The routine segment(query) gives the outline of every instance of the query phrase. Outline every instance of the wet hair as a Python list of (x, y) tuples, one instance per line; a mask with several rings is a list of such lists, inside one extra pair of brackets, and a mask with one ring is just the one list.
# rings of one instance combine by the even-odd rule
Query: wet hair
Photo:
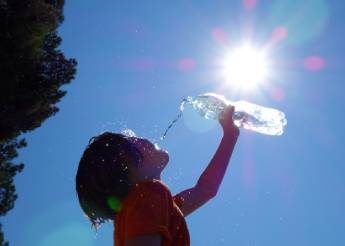
[(97, 136), (91, 138), (80, 160), (76, 176), (76, 189), (80, 205), (85, 214), (97, 230), (101, 223), (110, 220), (114, 220), (116, 215), (121, 209), (121, 202), (128, 193), (132, 185), (129, 180), (129, 174), (128, 164), (131, 163), (137, 166), (141, 162), (142, 157), (139, 151), (132, 142), (129, 141), (128, 136), (122, 134), (109, 132), (105, 132)]

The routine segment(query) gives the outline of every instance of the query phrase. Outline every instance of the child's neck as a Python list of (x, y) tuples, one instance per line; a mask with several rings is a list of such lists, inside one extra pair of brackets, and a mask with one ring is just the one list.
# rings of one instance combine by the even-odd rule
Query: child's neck
[(144, 181), (151, 180), (161, 180), (160, 174), (158, 175), (147, 175), (132, 177), (131, 179), (132, 183), (136, 184), (140, 183)]

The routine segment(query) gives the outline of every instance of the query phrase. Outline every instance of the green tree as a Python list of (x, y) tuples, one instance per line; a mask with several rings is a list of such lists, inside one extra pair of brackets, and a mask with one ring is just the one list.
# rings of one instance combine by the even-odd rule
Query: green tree
[[(17, 198), (17, 194), (15, 192), (15, 187), (13, 183), (13, 179), (15, 175), (23, 170), (24, 166), (22, 163), (18, 165), (14, 164), (9, 161), (18, 156), (17, 149), (21, 148), (26, 146), (26, 141), (23, 139), (19, 142), (16, 140), (9, 141), (5, 144), (0, 143), (0, 216), (4, 216), (10, 210), (14, 207), (14, 203)], [(2, 230), (2, 226), (0, 223), (0, 245), (9, 246), (8, 242), (5, 242), (4, 237)]]
[[(14, 207), (14, 203), (17, 197), (13, 180), (16, 174), (24, 169), (24, 164), (16, 164), (11, 161), (18, 156), (17, 149), (27, 146), (25, 139), (17, 140), (21, 134), (36, 129), (48, 118), (56, 114), (59, 110), (56, 105), (66, 93), (60, 87), (71, 82), (75, 77), (77, 63), (75, 59), (67, 59), (58, 48), (62, 40), (58, 35), (56, 30), (63, 21), (64, 0), (0, 0), (0, 129), (0, 216), (3, 216)], [(0, 223), (0, 245), (8, 245), (4, 238)]]

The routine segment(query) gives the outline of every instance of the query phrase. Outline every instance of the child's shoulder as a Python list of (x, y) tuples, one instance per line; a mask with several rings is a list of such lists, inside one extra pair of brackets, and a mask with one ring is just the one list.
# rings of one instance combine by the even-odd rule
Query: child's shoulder
[(151, 180), (146, 180), (138, 184), (137, 188), (140, 190), (146, 190), (150, 192), (161, 193), (166, 193), (170, 195), (171, 197), (171, 193), (169, 187), (162, 181), (157, 179), (153, 179)]

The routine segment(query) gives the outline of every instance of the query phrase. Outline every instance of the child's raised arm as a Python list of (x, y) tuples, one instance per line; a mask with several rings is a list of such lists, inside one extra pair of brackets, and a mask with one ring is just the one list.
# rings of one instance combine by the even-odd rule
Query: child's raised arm
[(223, 136), (220, 144), (216, 152), (207, 167), (203, 172), (198, 180), (197, 184), (193, 188), (183, 191), (177, 195), (181, 197), (183, 201), (180, 208), (183, 213), (185, 217), (207, 202), (207, 201), (216, 196), (217, 193), (223, 178), (239, 134), (239, 129), (233, 124), (232, 117), (234, 110), (234, 106), (229, 106), (224, 112), (219, 120), (221, 125), (223, 129)]

